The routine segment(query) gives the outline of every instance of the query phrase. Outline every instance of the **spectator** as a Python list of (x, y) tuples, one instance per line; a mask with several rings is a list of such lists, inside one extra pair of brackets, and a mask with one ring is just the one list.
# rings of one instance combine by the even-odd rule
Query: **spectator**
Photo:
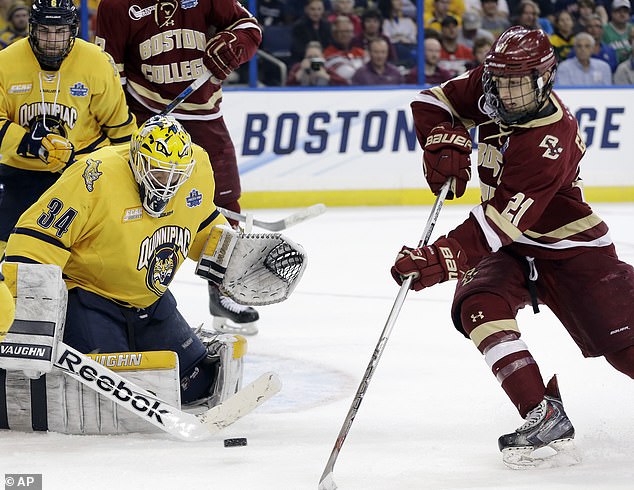
[[(618, 65), (616, 52), (613, 48), (602, 42), (603, 30), (603, 25), (600, 16), (597, 14), (592, 14), (587, 22), (587, 32), (594, 38), (595, 42), (592, 57), (606, 61), (610, 66), (613, 73), (616, 69)], [(568, 57), (570, 58), (575, 56), (574, 49), (573, 47)]]
[(311, 41), (319, 41), (323, 47), (332, 43), (331, 24), (323, 18), (325, 10), (323, 0), (307, 0), (303, 16), (293, 24), (292, 31), (291, 61), (301, 61), (304, 56), (306, 45)]
[(417, 28), (416, 24), (411, 18), (404, 16), (402, 9), (402, 0), (381, 0), (380, 4), (382, 13), (384, 15), (383, 26), (383, 34), (386, 35), (396, 50), (398, 63), (403, 64), (412, 64), (415, 60), (415, 52), (417, 40)]
[(594, 0), (578, 0), (576, 4), (576, 12), (571, 9), (568, 10), (573, 17), (574, 25), (573, 32), (576, 34), (583, 31), (587, 31), (587, 23), (590, 17), (594, 14), (599, 15), (603, 24), (607, 24), (608, 20), (607, 12), (603, 6), (597, 6)]
[(510, 27), (510, 23), (506, 15), (503, 14), (499, 9), (498, 4), (498, 0), (481, 0), (481, 10), (482, 12), (481, 27), (486, 30), (492, 33), (492, 35), (496, 38), (505, 30)]
[[(630, 54), (630, 58), (624, 61), (618, 66), (616, 71), (614, 75), (614, 85), (634, 85), (634, 51)], [(630, 31), (630, 44), (634, 49), (634, 29)]]
[(426, 0), (425, 4), (424, 19), (424, 24), (426, 28), (431, 28), (439, 32), (441, 31), (441, 24), (443, 19), (449, 15), (455, 17), (456, 19), (461, 18), (461, 16), (464, 11), (464, 3), (460, 9), (460, 4), (459, 2), (452, 6), (452, 0), (433, 0), (430, 2)]
[(629, 58), (632, 50), (629, 40), (629, 35), (633, 26), (631, 22), (630, 12), (631, 8), (630, 0), (613, 0), (611, 10), (611, 19), (609, 23), (604, 26), (602, 41), (613, 48), (616, 51), (618, 63), (622, 62)]
[(603, 86), (612, 85), (612, 73), (609, 65), (605, 61), (591, 57), (592, 52), (595, 44), (595, 40), (590, 34), (582, 32), (576, 35), (574, 41), (575, 57), (565, 60), (559, 64), (556, 77), (556, 83), (560, 86)]
[(0, 30), (5, 30), (8, 26), (7, 21), (6, 21), (10, 0), (0, 0)]
[(301, 62), (297, 62), (291, 67), (286, 84), (289, 86), (335, 86), (348, 85), (347, 81), (339, 76), (333, 70), (325, 68), (325, 61), (321, 44), (317, 41), (311, 41), (307, 44), (304, 57)]
[(351, 43), (353, 36), (353, 24), (347, 16), (338, 16), (335, 21), (332, 28), (333, 43), (324, 49), (325, 64), (326, 68), (333, 71), (339, 76), (344, 79), (349, 83), (355, 73), (364, 63), (366, 59), (366, 52), (362, 49), (358, 47), (352, 47)]
[[(470, 10), (478, 12), (482, 16), (483, 14), (482, 9), (481, 0), (464, 0), (465, 11), (470, 11)], [(499, 12), (504, 18), (508, 19), (509, 13), (509, 8), (507, 0), (498, 0), (497, 5)]]
[(541, 12), (538, 4), (531, 0), (522, 0), (518, 7), (518, 13), (512, 25), (519, 25), (529, 29), (540, 29), (550, 36), (554, 31), (552, 25), (548, 19), (540, 17)]
[(473, 57), (471, 49), (464, 45), (458, 42), (458, 20), (451, 16), (447, 16), (442, 22), (441, 27), (441, 53), (439, 66), (447, 70), (454, 76), (466, 72), (466, 63), (470, 61)]
[(383, 39), (388, 43), (389, 49), (389, 61), (394, 62), (397, 60), (396, 51), (392, 45), (388, 37), (382, 33), (382, 24), (383, 18), (380, 11), (378, 9), (370, 8), (365, 10), (361, 17), (362, 27), (362, 34), (354, 37), (351, 43), (352, 47), (358, 47), (364, 49), (367, 53), (369, 42), (375, 39)]
[(286, 20), (285, 15), (285, 4), (283, 0), (259, 0), (257, 4), (257, 18), (261, 25), (265, 27), (284, 24)]
[(394, 65), (388, 62), (389, 51), (389, 47), (386, 41), (379, 38), (369, 42), (369, 53), (370, 61), (356, 71), (351, 81), (353, 85), (397, 85), (403, 83), (403, 78), (398, 68)]
[(488, 31), (481, 28), (481, 19), (479, 14), (474, 11), (466, 11), (462, 18), (462, 29), (459, 31), (458, 42), (472, 49), (476, 38), (486, 38), (490, 40), (492, 45), (495, 37)]
[[(430, 37), (426, 37), (424, 42), (425, 56), (425, 69), (424, 73), (425, 77), (424, 84), (436, 85), (444, 82), (452, 78), (452, 73), (442, 68), (438, 65), (441, 53), (441, 45), (439, 40)], [(405, 82), (411, 84), (418, 84), (418, 74), (417, 67), (414, 67), (408, 74), (406, 77)]]
[(554, 28), (554, 33), (548, 37), (553, 48), (558, 62), (567, 59), (570, 52), (573, 47), (574, 36), (573, 31), (574, 23), (571, 15), (567, 10), (562, 10), (555, 15)]
[(20, 0), (16, 0), (11, 3), (7, 12), (7, 27), (0, 32), (0, 47), (4, 48), (18, 40), (28, 36), (29, 16), (29, 7)]
[(327, 19), (332, 25), (338, 16), (346, 16), (351, 20), (354, 30), (354, 37), (362, 34), (362, 23), (360, 17), (354, 13), (354, 0), (333, 0), (333, 12), (327, 16)]
[(484, 61), (493, 43), (489, 38), (485, 37), (479, 37), (475, 39), (474, 44), (472, 49), (473, 53), (473, 59), (465, 65), (468, 71), (484, 63)]

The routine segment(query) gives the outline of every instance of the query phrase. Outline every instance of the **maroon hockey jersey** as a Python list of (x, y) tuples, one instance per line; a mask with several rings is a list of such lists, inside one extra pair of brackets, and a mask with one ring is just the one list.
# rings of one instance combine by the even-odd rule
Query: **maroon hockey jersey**
[(482, 86), (483, 67), (479, 67), (436, 87), (422, 91), (411, 104), (419, 143), (423, 146), (431, 129), (442, 121), (463, 125), (468, 129), (477, 126), (478, 169), (482, 203), (472, 210), (468, 219), (447, 235), (459, 242), (466, 253), (470, 267), (475, 266), (481, 258), (505, 246), (519, 254), (536, 258), (553, 259), (571, 257), (590, 247), (604, 247), (612, 243), (607, 226), (584, 201), (579, 169), (580, 162), (585, 152), (585, 145), (579, 133), (577, 121), (553, 91), (550, 98), (553, 110), (525, 124), (506, 127), (496, 124), (487, 113)]
[[(101, 0), (97, 15), (95, 42), (113, 57), (119, 71), (128, 96), (152, 112), (159, 112), (195, 79), (204, 73), (205, 67), (203, 61), (206, 43), (210, 36), (222, 30), (238, 30), (249, 35), (241, 36), (245, 46), (240, 62), (244, 63), (254, 55), (261, 40), (261, 30), (256, 20), (236, 0)], [(213, 119), (219, 117), (219, 105), (222, 94), (220, 86), (207, 83), (196, 91), (173, 112), (178, 119)]]

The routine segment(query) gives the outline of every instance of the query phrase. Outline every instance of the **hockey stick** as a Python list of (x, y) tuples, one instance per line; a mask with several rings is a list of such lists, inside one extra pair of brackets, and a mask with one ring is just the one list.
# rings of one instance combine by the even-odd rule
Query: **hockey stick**
[[(319, 482), (318, 490), (336, 490), (337, 486), (333, 478), (333, 469), (342, 446), (349, 431), (382, 354), (410, 287), (412, 277), (410, 276), (403, 281), (380, 337), (345, 419)], [(418, 247), (427, 245), (445, 199), (452, 183), (453, 178), (450, 178), (443, 186), (432, 209)]]
[(220, 404), (215, 406), (203, 413), (196, 415), (185, 412), (162, 401), (154, 395), (62, 342), (58, 342), (55, 365), (67, 375), (164, 431), (185, 441), (197, 441), (207, 439), (249, 413), (281, 390), (281, 383), (278, 376), (271, 372), (264, 374)]
[(196, 79), (178, 95), (161, 111), (160, 115), (168, 115), (178, 106), (194, 92), (210, 79), (212, 84), (218, 85), (222, 82), (212, 76), (212, 72), (206, 69), (205, 73)]
[[(322, 214), (326, 211), (326, 206), (320, 203), (308, 207), (292, 214), (281, 220), (269, 222), (256, 219), (251, 220), (253, 225), (274, 232), (278, 232), (300, 223), (306, 220), (313, 218)], [(219, 207), (216, 208), (227, 218), (242, 222), (246, 222), (249, 220), (250, 216), (238, 213)]]

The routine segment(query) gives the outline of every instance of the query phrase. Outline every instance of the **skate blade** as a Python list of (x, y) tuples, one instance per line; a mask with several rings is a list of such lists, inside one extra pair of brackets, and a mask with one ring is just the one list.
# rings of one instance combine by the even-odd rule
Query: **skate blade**
[(256, 335), (258, 332), (257, 322), (252, 322), (241, 324), (237, 324), (223, 317), (213, 317), (213, 327), (215, 331), (220, 333), (235, 334), (250, 336)]
[(523, 448), (507, 448), (502, 451), (502, 458), (505, 465), (512, 469), (520, 470), (529, 469), (538, 469), (562, 467), (575, 465), (581, 462), (581, 457), (574, 445), (573, 439), (561, 439), (550, 443), (546, 446), (536, 449), (531, 447)]

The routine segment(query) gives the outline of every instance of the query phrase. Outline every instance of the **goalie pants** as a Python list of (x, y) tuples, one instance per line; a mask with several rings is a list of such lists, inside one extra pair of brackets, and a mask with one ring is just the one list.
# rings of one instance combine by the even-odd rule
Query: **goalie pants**
[[(619, 260), (613, 246), (590, 249), (566, 260), (534, 260), (538, 276), (534, 284), (534, 294), (539, 303), (547, 305), (562, 323), (585, 357), (604, 356), (615, 368), (634, 378), (634, 271), (632, 266)], [(538, 366), (522, 340), (515, 319), (519, 310), (532, 303), (527, 279), (529, 267), (526, 258), (512, 255), (502, 250), (485, 258), (458, 282), (452, 307), (452, 319), (457, 329), (473, 340), (511, 400), (523, 416), (543, 398), (544, 388)]]
[[(209, 155), (214, 174), (215, 188), (214, 203), (218, 206), (240, 213), (240, 207), (238, 203), (241, 193), (240, 178), (237, 163), (235, 148), (223, 118), (209, 120), (178, 120), (191, 136), (193, 142), (205, 149)], [(128, 97), (128, 102), (131, 110), (135, 115), (139, 126), (153, 115), (149, 112), (134, 99)]]
[(143, 309), (126, 307), (91, 292), (78, 288), (74, 288), (69, 291), (67, 312), (64, 333), (64, 342), (83, 353), (106, 353), (136, 351), (169, 350), (173, 351), (178, 355), (181, 384), (181, 402), (186, 403), (208, 396), (216, 376), (215, 368), (204, 362), (207, 355), (207, 350), (177, 309), (176, 301), (169, 290), (150, 307)]

